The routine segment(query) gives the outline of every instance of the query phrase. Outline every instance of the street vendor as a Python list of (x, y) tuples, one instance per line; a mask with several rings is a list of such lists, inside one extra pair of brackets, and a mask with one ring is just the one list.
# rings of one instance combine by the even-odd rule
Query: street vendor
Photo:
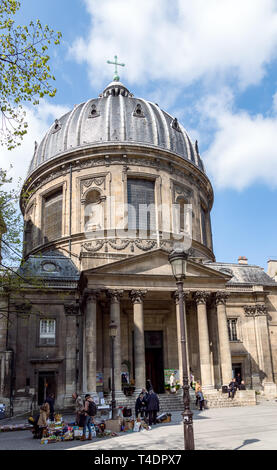
[(40, 415), (38, 420), (37, 425), (39, 428), (39, 432), (40, 438), (42, 437), (43, 433), (44, 429), (45, 431), (47, 427), (47, 419), (49, 418), (50, 412), (50, 407), (48, 403), (46, 401), (40, 408)]
[(84, 407), (84, 405), (82, 397), (75, 392), (72, 395), (73, 401), (74, 399), (75, 409), (75, 419), (76, 425), (80, 426), (80, 416), (82, 411)]

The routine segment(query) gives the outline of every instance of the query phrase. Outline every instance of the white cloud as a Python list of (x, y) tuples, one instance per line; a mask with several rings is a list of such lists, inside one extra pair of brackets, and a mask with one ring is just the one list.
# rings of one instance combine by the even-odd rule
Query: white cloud
[(41, 100), (40, 104), (34, 107), (24, 107), (26, 114), (26, 118), (28, 125), (27, 133), (24, 137), (21, 145), (15, 149), (10, 151), (5, 149), (4, 147), (0, 147), (0, 167), (4, 169), (9, 169), (10, 165), (14, 166), (8, 173), (9, 176), (13, 178), (13, 187), (17, 186), (17, 182), (21, 179), (23, 182), (27, 175), (28, 168), (34, 153), (34, 142), (37, 141), (39, 143), (48, 129), (55, 119), (60, 117), (70, 110), (65, 106), (52, 104), (44, 100)]
[(235, 111), (233, 107), (232, 94), (226, 89), (223, 94), (206, 98), (199, 105), (198, 111), (207, 119), (208, 128), (215, 130), (212, 142), (207, 151), (202, 154), (208, 175), (212, 178), (216, 188), (232, 188), (241, 190), (255, 183), (265, 184), (272, 188), (277, 188), (277, 151), (275, 143), (276, 139), (277, 121), (277, 115), (265, 117), (261, 114), (251, 115), (245, 111)]
[(111, 80), (113, 68), (106, 64), (106, 59), (112, 59), (115, 54), (126, 64), (125, 70), (118, 73), (131, 83), (140, 83), (159, 79), (185, 85), (199, 79), (203, 79), (211, 84), (215, 80), (238, 79), (242, 87), (259, 82), (265, 73), (266, 64), (276, 57), (277, 35), (277, 12), (275, 0), (196, 0), (177, 0), (173, 3), (165, 0), (102, 0), (84, 0), (91, 19), (91, 28), (89, 32), (77, 38), (71, 48), (71, 54), (78, 61), (88, 63), (91, 82), (97, 86), (103, 79)]

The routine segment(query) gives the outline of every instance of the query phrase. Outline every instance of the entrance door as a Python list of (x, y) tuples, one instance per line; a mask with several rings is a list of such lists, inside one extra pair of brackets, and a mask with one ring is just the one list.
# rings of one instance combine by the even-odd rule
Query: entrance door
[(145, 351), (146, 373), (146, 379), (150, 379), (152, 385), (155, 392), (160, 393), (164, 393), (164, 378), (163, 355), (163, 331), (145, 331)]
[(242, 376), (242, 364), (240, 363), (236, 363), (234, 364), (233, 362), (232, 367), (232, 374), (234, 379), (236, 377), (238, 373)]
[(46, 371), (44, 372), (39, 372), (38, 395), (38, 405), (40, 405), (44, 402), (46, 398), (50, 393), (54, 393), (56, 397), (56, 383), (55, 372), (53, 371)]

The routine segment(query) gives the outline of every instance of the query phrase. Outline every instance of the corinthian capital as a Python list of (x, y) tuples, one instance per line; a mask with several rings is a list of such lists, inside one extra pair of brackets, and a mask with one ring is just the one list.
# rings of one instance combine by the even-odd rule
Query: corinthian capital
[(130, 300), (131, 298), (132, 303), (142, 303), (145, 296), (147, 292), (147, 290), (133, 290), (129, 292)]
[(188, 291), (183, 291), (182, 294), (178, 291), (176, 291), (172, 293), (172, 296), (176, 304), (179, 303), (180, 295), (182, 296), (183, 301), (188, 301), (189, 299), (190, 292)]
[(222, 304), (226, 305), (226, 302), (229, 295), (227, 292), (223, 291), (219, 291), (217, 292), (216, 293), (216, 305)]
[(64, 304), (64, 310), (66, 315), (77, 315), (79, 312), (79, 305), (75, 303), (71, 303), (67, 304)]
[(260, 316), (267, 315), (268, 315), (268, 313), (267, 308), (265, 304), (259, 304), (257, 305), (256, 306), (256, 315)]
[(207, 301), (210, 295), (210, 293), (206, 291), (198, 291), (194, 293), (194, 296), (193, 296), (197, 304), (206, 304)]
[(107, 297), (111, 300), (112, 303), (116, 303), (120, 302), (120, 299), (123, 295), (124, 290), (112, 289), (108, 289), (106, 295), (107, 293)]
[(257, 315), (256, 314), (256, 306), (254, 305), (246, 305), (243, 307), (245, 312), (245, 316), (249, 317)]

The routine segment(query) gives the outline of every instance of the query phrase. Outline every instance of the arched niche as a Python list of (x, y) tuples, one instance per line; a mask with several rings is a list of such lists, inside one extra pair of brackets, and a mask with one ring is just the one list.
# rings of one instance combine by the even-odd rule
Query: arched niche
[(105, 204), (106, 196), (103, 196), (100, 188), (91, 188), (86, 191), (82, 200), (83, 212), (83, 220), (84, 232), (87, 233), (98, 232), (96, 231), (104, 230), (105, 212)]

